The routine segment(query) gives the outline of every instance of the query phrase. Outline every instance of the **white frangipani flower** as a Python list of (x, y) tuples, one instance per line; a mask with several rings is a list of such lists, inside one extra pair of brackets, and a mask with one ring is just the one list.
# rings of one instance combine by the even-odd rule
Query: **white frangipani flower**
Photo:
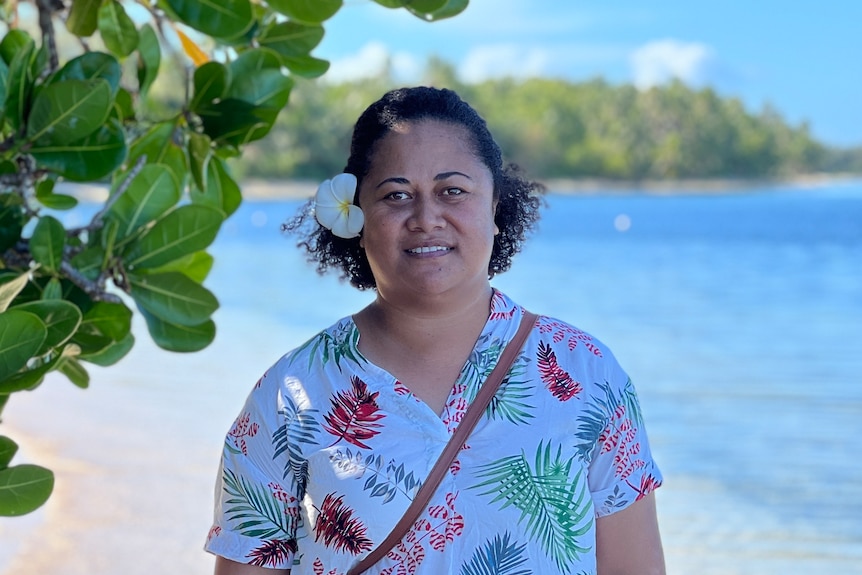
[(330, 230), (336, 236), (348, 239), (358, 236), (364, 224), (364, 215), (360, 207), (353, 204), (357, 186), (357, 179), (353, 174), (343, 173), (337, 175), (330, 180), (326, 180), (319, 185), (315, 197), (315, 217), (322, 226)]

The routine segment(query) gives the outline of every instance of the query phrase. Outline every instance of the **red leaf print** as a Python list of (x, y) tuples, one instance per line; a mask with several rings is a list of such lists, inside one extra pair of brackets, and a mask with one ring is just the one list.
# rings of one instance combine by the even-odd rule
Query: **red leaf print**
[(517, 306), (510, 309), (501, 309), (505, 303), (505, 300), (501, 293), (495, 291), (493, 295), (490, 308), (491, 308), (489, 319), (491, 321), (507, 320), (513, 317), (517, 309)]
[(540, 342), (538, 352), (538, 360), (537, 365), (541, 379), (554, 397), (561, 401), (566, 401), (579, 394), (582, 390), (581, 384), (573, 379), (566, 371), (559, 366), (556, 356), (551, 346)]
[(236, 420), (233, 427), (228, 434), (236, 449), (240, 450), (245, 455), (247, 455), (247, 445), (244, 438), (251, 438), (255, 436), (259, 428), (259, 424), (250, 422), (250, 413), (244, 413), (241, 417)]
[(375, 429), (382, 427), (377, 421), (386, 416), (378, 412), (379, 408), (375, 401), (380, 392), (369, 393), (366, 383), (355, 376), (351, 376), (352, 391), (340, 392), (333, 398), (329, 398), (333, 408), (324, 418), (327, 424), (323, 426), (328, 432), (337, 437), (336, 441), (332, 445), (343, 439), (356, 446), (365, 449), (370, 449), (363, 441), (372, 438), (380, 432)]
[(651, 474), (646, 474), (641, 477), (640, 487), (636, 487), (626, 480), (629, 486), (637, 491), (636, 501), (641, 499), (656, 489), (661, 486), (661, 482)]
[(639, 442), (635, 441), (637, 434), (637, 428), (631, 419), (626, 416), (625, 406), (620, 405), (615, 410), (610, 421), (598, 438), (602, 445), (601, 452), (606, 453), (614, 452), (615, 475), (625, 480), (637, 469), (644, 467), (646, 463), (642, 459), (634, 458), (640, 453), (641, 447)]
[(276, 539), (274, 540), (264, 541), (262, 545), (250, 552), (246, 557), (253, 559), (249, 564), (257, 566), (270, 566), (275, 567), (285, 562), (298, 549), (296, 540), (292, 539), (282, 540)]
[(388, 553), (387, 557), (397, 563), (393, 566), (380, 571), (380, 575), (413, 575), (421, 564), (425, 557), (425, 550), (421, 543), (417, 541), (412, 531), (405, 536), (405, 540), (411, 544), (409, 548), (405, 545), (404, 540), (400, 542)]
[(342, 503), (343, 495), (334, 499), (333, 494), (327, 494), (322, 504), (315, 528), (315, 541), (319, 541), (322, 536), (326, 547), (332, 547), (337, 551), (345, 550), (355, 555), (372, 548), (372, 541), (366, 537), (367, 527), (357, 518), (352, 517), (354, 511)]

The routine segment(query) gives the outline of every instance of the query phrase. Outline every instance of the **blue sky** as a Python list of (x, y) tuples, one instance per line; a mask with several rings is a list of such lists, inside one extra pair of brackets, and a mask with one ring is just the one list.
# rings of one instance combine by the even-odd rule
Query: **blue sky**
[(808, 121), (814, 136), (830, 145), (862, 145), (862, 0), (730, 0), (706, 2), (675, 0), (471, 0), (466, 11), (450, 20), (428, 24), (402, 10), (389, 10), (369, 0), (347, 0), (338, 15), (325, 23), (326, 37), (312, 54), (332, 61), (329, 79), (348, 79), (377, 71), (388, 58), (399, 80), (407, 84), (416, 80), (430, 54), (454, 64), (461, 79), (467, 81), (503, 76), (551, 76), (577, 81), (600, 77), (614, 83), (633, 83), (644, 88), (678, 76), (693, 86), (711, 86), (724, 96), (740, 97), (751, 111), (759, 111), (767, 101), (791, 124)]

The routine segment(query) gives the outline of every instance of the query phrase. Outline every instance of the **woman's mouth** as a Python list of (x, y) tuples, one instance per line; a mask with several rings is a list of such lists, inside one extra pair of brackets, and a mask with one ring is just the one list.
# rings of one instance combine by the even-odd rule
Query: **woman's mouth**
[(406, 250), (407, 253), (419, 255), (422, 254), (426, 254), (438, 252), (444, 252), (451, 251), (452, 248), (444, 246), (423, 246)]

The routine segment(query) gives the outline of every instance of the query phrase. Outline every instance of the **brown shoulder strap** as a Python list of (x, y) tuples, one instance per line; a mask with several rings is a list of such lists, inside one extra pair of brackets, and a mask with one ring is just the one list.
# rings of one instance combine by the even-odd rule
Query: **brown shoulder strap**
[(537, 315), (526, 311), (516, 334), (503, 350), (494, 368), (482, 386), (423, 484), (402, 517), (387, 537), (373, 550), (356, 565), (348, 571), (346, 575), (359, 575), (384, 557), (406, 534), (424, 510), (457, 455), (493, 397), (512, 365), (537, 319)]

